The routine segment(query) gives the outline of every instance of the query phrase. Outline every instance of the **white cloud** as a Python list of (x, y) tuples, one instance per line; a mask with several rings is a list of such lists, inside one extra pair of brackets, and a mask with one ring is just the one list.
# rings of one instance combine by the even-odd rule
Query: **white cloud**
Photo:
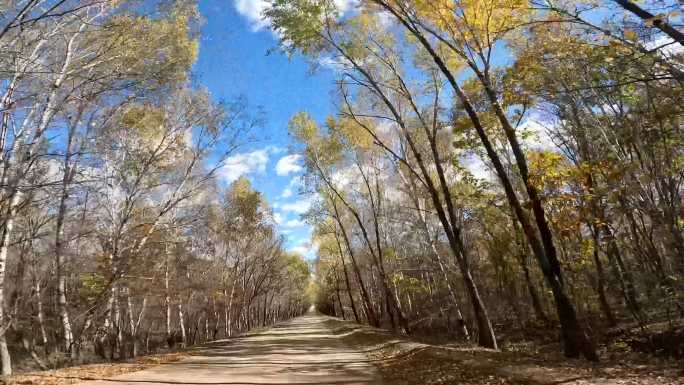
[(311, 248), (303, 245), (297, 245), (299, 246), (292, 247), (290, 250), (291, 252), (296, 253), (301, 255), (305, 255), (310, 252)]
[(279, 207), (282, 211), (291, 212), (299, 214), (303, 214), (310, 208), (312, 204), (312, 200), (301, 200), (292, 203), (288, 203), (280, 204)]
[(284, 219), (283, 218), (281, 214), (277, 212), (276, 211), (273, 215), (273, 219), (275, 223), (279, 225), (282, 224)]
[(226, 159), (224, 164), (219, 172), (220, 177), (230, 184), (241, 176), (252, 173), (264, 173), (269, 159), (269, 149), (262, 149), (247, 153), (237, 154)]
[(377, 13), (378, 20), (380, 25), (383, 29), (388, 29), (393, 24), (394, 20), (393, 15), (388, 12), (384, 11)]
[(549, 131), (549, 128), (534, 117), (531, 117), (523, 122), (517, 129), (518, 132), (526, 134), (526, 137), (522, 140), (523, 144), (530, 148), (538, 150), (551, 150), (556, 148)]
[(278, 175), (283, 176), (290, 175), (288, 174), (292, 173), (300, 172), (303, 168), (299, 163), (301, 160), (302, 156), (297, 154), (293, 154), (282, 157), (277, 163), (275, 170)]
[(286, 151), (286, 149), (278, 146), (270, 145), (272, 146), (267, 146), (265, 149), (270, 153), (276, 155), (280, 154)]
[(286, 222), (285, 222), (283, 226), (287, 228), (291, 228), (302, 227), (307, 225), (306, 223), (298, 219), (292, 219), (294, 220), (289, 220)]
[(290, 181), (286, 187), (281, 194), (279, 198), (286, 199), (291, 197), (304, 186), (302, 176), (294, 176)]
[(461, 160), (463, 166), (476, 178), (482, 180), (490, 181), (494, 180), (494, 176), (490, 169), (483, 161), (479, 156), (473, 153), (465, 156)]
[(346, 70), (350, 70), (353, 66), (346, 58), (339, 57), (323, 56), (318, 60), (318, 64), (322, 67), (334, 71), (332, 72), (341, 73)]
[(305, 257), (305, 259), (311, 260), (314, 259), (319, 248), (319, 246), (317, 242), (312, 243), (306, 239), (306, 241), (302, 241), (297, 244), (289, 249), (290, 253), (291, 252), (297, 253)]
[(671, 37), (663, 36), (653, 41), (649, 42), (645, 44), (645, 48), (652, 50), (657, 50), (661, 55), (667, 59), (673, 58), (679, 55), (684, 54), (684, 46), (675, 42)]
[(357, 181), (361, 179), (361, 174), (356, 166), (350, 166), (345, 168), (340, 169), (333, 174), (331, 178), (333, 183), (340, 188), (344, 188), (352, 184), (352, 182)]
[(280, 197), (283, 198), (288, 198), (292, 196), (293, 194), (293, 192), (291, 188), (289, 187), (287, 187), (282, 193)]
[(301, 176), (296, 176), (291, 179), (287, 187), (291, 189), (299, 189), (304, 187), (304, 177), (300, 175)]
[(358, 1), (356, 0), (333, 0), (334, 4), (335, 4), (337, 9), (342, 13), (344, 13), (348, 11), (356, 5)]
[(239, 14), (246, 18), (248, 22), (249, 22), (253, 32), (258, 31), (268, 26), (269, 22), (263, 17), (263, 13), (267, 8), (269, 4), (267, 0), (235, 0), (234, 3), (236, 9)]

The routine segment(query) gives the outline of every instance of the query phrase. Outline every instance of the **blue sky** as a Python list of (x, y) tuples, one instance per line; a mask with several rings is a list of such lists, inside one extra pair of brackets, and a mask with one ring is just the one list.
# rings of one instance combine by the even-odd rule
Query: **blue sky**
[[(217, 100), (228, 100), (240, 96), (245, 96), (251, 107), (262, 109), (265, 113), (265, 124), (253, 133), (257, 140), (244, 147), (228, 161), (221, 173), (224, 182), (229, 183), (243, 174), (251, 180), (255, 188), (263, 193), (274, 210), (280, 231), (287, 238), (286, 249), (299, 252), (310, 260), (316, 255), (310, 241), (311, 228), (301, 221), (300, 214), (307, 210), (310, 204), (310, 197), (303, 196), (298, 193), (297, 182), (302, 170), (298, 157), (288, 152), (291, 142), (287, 132), (288, 121), (296, 112), (305, 111), (319, 121), (334, 113), (329, 91), (333, 88), (334, 76), (332, 70), (324, 66), (311, 75), (309, 66), (302, 57), (289, 58), (275, 50), (278, 41), (272, 32), (267, 29), (261, 13), (266, 6), (266, 0), (201, 0), (199, 6), (204, 19), (201, 36), (200, 55), (194, 69), (195, 76), (199, 84), (209, 89)], [(492, 177), (484, 164), (478, 157), (472, 157), (465, 166), (477, 177), (485, 179)], [(529, 119), (522, 125), (528, 125), (526, 129), (538, 134), (543, 146), (550, 146), (550, 141), (541, 140), (546, 136), (544, 127), (534, 119)], [(333, 0), (342, 13), (350, 11), (355, 0)], [(503, 51), (497, 54), (497, 64), (503, 64), (511, 58)]]
[(260, 0), (202, 0), (200, 4), (200, 10), (205, 20), (202, 30), (199, 60), (193, 69), (198, 82), (210, 90), (217, 100), (228, 100), (237, 96), (245, 96), (252, 108), (260, 107), (265, 113), (265, 124), (254, 133), (257, 140), (240, 149), (227, 163), (221, 174), (224, 181), (229, 182), (241, 175), (247, 176), (257, 190), (262, 192), (273, 207), (281, 231), (287, 238), (287, 249), (301, 252), (308, 258), (313, 258), (314, 251), (310, 244), (310, 228), (300, 221), (300, 214), (308, 208), (309, 198), (298, 194), (297, 179), (302, 171), (296, 156), (288, 152), (290, 141), (287, 131), (287, 124), (292, 115), (300, 111), (306, 111), (319, 120), (333, 113), (330, 95), (334, 80), (332, 72), (323, 68), (314, 74), (310, 73), (308, 64), (301, 57), (289, 58), (279, 53), (266, 54), (271, 49), (277, 46), (277, 41), (272, 33), (266, 29), (259, 18)]
[[(334, 72), (322, 65), (315, 74), (311, 74), (309, 64), (301, 57), (289, 58), (275, 50), (278, 42), (274, 34), (270, 31), (260, 14), (266, 6), (266, 0), (202, 0), (199, 7), (204, 19), (201, 37), (200, 55), (194, 69), (195, 76), (200, 84), (209, 89), (217, 100), (227, 100), (239, 96), (245, 96), (252, 108), (261, 108), (265, 113), (265, 124), (254, 133), (258, 141), (244, 147), (227, 162), (221, 173), (224, 182), (228, 183), (243, 175), (249, 178), (255, 188), (263, 193), (274, 211), (279, 230), (287, 238), (286, 249), (301, 253), (308, 259), (315, 258), (315, 251), (310, 242), (311, 228), (301, 221), (300, 215), (309, 208), (311, 198), (299, 194), (297, 186), (298, 179), (302, 171), (299, 158), (288, 151), (291, 143), (287, 130), (288, 121), (296, 112), (305, 111), (319, 121), (334, 113), (330, 93), (334, 85)], [(465, 165), (477, 178), (488, 179), (493, 177), (480, 158), (474, 155), (465, 161)], [(355, 0), (333, 0), (342, 13), (350, 12)], [(533, 120), (528, 121), (528, 129), (538, 133), (544, 133), (544, 128)], [(510, 59), (502, 53), (496, 60), (503, 61)]]

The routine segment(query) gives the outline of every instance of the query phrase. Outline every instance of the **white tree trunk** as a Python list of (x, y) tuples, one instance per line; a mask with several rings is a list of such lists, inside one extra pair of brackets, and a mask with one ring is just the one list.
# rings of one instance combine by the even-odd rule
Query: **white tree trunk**
[(231, 338), (232, 334), (232, 310), (234, 298), (235, 287), (235, 283), (233, 283), (230, 294), (228, 306), (226, 312), (226, 336)]
[(165, 272), (164, 286), (165, 288), (165, 308), (166, 314), (165, 319), (166, 333), (167, 343), (170, 348), (172, 344), (171, 337), (171, 315), (172, 311), (171, 308), (171, 304), (169, 284), (169, 260), (168, 251), (166, 251)]
[(184, 320), (184, 316), (182, 308), (182, 300), (183, 299), (179, 298), (177, 308), (178, 308), (179, 326), (181, 332), (182, 342), (182, 347), (186, 348), (187, 341), (187, 337)]
[(39, 326), (40, 334), (42, 341), (41, 341), (45, 350), (47, 351), (48, 343), (48, 339), (46, 330), (45, 325), (45, 317), (43, 308), (42, 295), (42, 290), (39, 279), (37, 280), (35, 286), (37, 305), (37, 317)]
[(4, 283), (6, 276), (6, 267), (9, 248), (10, 235), (13, 229), (17, 206), (18, 206), (21, 194), (19, 192), (15, 192), (9, 204), (6, 214), (6, 221), (2, 231), (2, 236), (0, 239), (0, 362), (2, 365), (2, 375), (7, 376), (12, 374), (11, 359), (7, 345), (5, 332), (10, 325), (6, 325), (4, 303), (4, 297), (5, 293), (4, 288)]

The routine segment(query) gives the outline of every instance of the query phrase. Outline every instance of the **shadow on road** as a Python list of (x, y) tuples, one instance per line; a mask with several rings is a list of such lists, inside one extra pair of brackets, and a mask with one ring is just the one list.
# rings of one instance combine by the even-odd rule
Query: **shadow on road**
[(318, 384), (382, 384), (379, 375), (371, 360), (362, 352), (345, 345), (342, 341), (338, 330), (333, 330), (327, 323), (328, 318), (316, 315), (307, 315), (259, 332), (232, 339), (217, 341), (191, 351), (191, 357), (182, 361), (163, 364), (147, 370), (127, 374), (111, 378), (85, 382), (89, 385), (110, 384), (210, 384), (214, 385), (291, 384), (309, 385)]

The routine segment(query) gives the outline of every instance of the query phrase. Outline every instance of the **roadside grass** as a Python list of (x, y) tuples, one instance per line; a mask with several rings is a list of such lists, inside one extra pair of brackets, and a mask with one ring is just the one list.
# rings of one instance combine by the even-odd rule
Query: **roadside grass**
[(454, 384), (465, 385), (618, 385), (684, 385), (684, 367), (680, 361), (670, 359), (618, 356), (606, 353), (599, 364), (594, 364), (581, 360), (567, 360), (560, 353), (550, 354), (535, 354), (534, 349), (525, 352), (518, 349), (497, 351), (464, 344), (435, 345), (422, 342), (416, 338), (396, 335), (383, 330), (331, 318), (326, 322), (347, 344), (363, 351), (377, 366), (387, 384), (402, 385)]
[(118, 362), (89, 364), (62, 368), (53, 370), (22, 373), (13, 375), (8, 378), (1, 380), (3, 384), (12, 385), (68, 385), (90, 380), (104, 379), (131, 372), (139, 371), (164, 363), (175, 362), (180, 360), (189, 354), (185, 352), (173, 352), (175, 353), (160, 354), (140, 357), (131, 362)]

